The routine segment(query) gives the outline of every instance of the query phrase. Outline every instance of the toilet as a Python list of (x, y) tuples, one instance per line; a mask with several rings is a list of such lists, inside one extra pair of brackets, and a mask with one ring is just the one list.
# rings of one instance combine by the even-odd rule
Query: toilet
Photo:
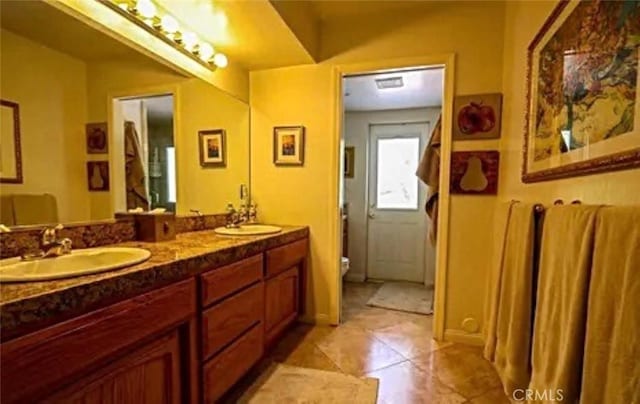
[(344, 276), (349, 269), (349, 258), (345, 257), (342, 257), (341, 260), (341, 275)]

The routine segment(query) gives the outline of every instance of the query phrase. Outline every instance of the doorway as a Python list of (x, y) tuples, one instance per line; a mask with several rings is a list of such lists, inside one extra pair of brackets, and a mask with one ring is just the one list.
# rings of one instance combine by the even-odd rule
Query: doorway
[(112, 107), (113, 125), (113, 141), (115, 153), (111, 155), (113, 179), (113, 205), (116, 212), (137, 209), (147, 210), (162, 209), (175, 213), (177, 190), (176, 156), (174, 138), (174, 94), (153, 94), (149, 95), (114, 98)]
[[(349, 316), (358, 313), (347, 307), (354, 294), (362, 295), (362, 290), (378, 293), (388, 284), (404, 283), (428, 300), (429, 313), (435, 312), (433, 319), (433, 335), (435, 339), (443, 339), (443, 311), (438, 314), (438, 307), (442, 307), (445, 288), (443, 275), (437, 282), (436, 272), (446, 270), (446, 254), (436, 252), (446, 250), (446, 241), (442, 241), (449, 227), (446, 218), (440, 222), (437, 247), (429, 242), (428, 234), (433, 223), (425, 213), (425, 204), (428, 198), (427, 186), (415, 176), (436, 124), (441, 129), (439, 117), (444, 114), (443, 123), (451, 112), (446, 100), (451, 100), (453, 93), (451, 70), (453, 57), (444, 57), (442, 63), (425, 64), (414, 67), (404, 65), (405, 61), (398, 61), (395, 69), (384, 69), (381, 63), (368, 63), (340, 68), (338, 72), (341, 90), (338, 117), (342, 161), (338, 192), (343, 231), (342, 256), (348, 259), (348, 270), (339, 280), (339, 297), (341, 313)], [(437, 178), (448, 178), (450, 140), (446, 138), (443, 142), (442, 158), (437, 160), (443, 167), (444, 173)], [(364, 94), (349, 82), (370, 80), (369, 89)], [(440, 215), (448, 215), (448, 188), (441, 192), (446, 205), (440, 209)], [(367, 116), (365, 135), (352, 136), (362, 127), (363, 116)], [(396, 296), (413, 294), (394, 287)], [(434, 302), (433, 287), (442, 284), (439, 294), (436, 290)], [(443, 132), (448, 134), (449, 126), (445, 123)], [(363, 289), (359, 285), (376, 285)], [(370, 301), (365, 306), (377, 306)]]

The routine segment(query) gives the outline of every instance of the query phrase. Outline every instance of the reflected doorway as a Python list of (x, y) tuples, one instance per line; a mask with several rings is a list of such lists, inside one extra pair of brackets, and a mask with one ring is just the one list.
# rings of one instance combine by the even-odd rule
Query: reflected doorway
[(119, 98), (114, 100), (114, 134), (115, 152), (112, 159), (114, 184), (114, 207), (116, 212), (134, 209), (152, 210), (159, 207), (175, 213), (177, 192), (176, 175), (176, 156), (174, 138), (174, 96), (170, 94), (160, 94), (151, 96)]

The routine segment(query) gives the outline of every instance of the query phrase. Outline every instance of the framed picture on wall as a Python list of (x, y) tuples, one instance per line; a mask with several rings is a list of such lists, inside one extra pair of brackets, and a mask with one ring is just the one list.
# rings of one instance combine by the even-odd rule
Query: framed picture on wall
[(107, 191), (110, 189), (109, 178), (109, 165), (108, 161), (87, 161), (88, 191)]
[(454, 111), (453, 140), (469, 140), (496, 139), (500, 137), (501, 131), (501, 122), (502, 94), (498, 93), (492, 93), (490, 94), (464, 95), (455, 97), (454, 102)]
[(213, 130), (204, 130), (199, 132), (199, 143), (200, 165), (203, 167), (226, 167), (226, 133), (224, 129), (215, 129)]
[(466, 151), (464, 152), (453, 152), (451, 155), (451, 169), (450, 190), (451, 194), (490, 195), (497, 195), (499, 167), (499, 151)]
[(304, 164), (305, 129), (304, 126), (274, 127), (274, 139), (273, 143), (274, 153), (273, 159), (275, 165), (286, 166), (299, 166)]
[(89, 154), (104, 154), (108, 152), (107, 122), (100, 122), (98, 123), (89, 123), (85, 125), (86, 145), (88, 155)]
[(22, 163), (21, 142), (19, 109), (19, 105), (14, 102), (6, 100), (0, 100), (0, 183), (23, 184)]
[(356, 147), (352, 146), (345, 147), (344, 162), (344, 174), (345, 178), (354, 178), (354, 170), (355, 148)]
[(639, 64), (638, 39), (640, 35), (640, 9), (635, 2), (619, 1), (562, 1), (558, 4), (528, 47), (527, 103), (522, 174), (522, 182), (536, 182), (629, 168), (640, 167), (640, 109), (638, 79)]

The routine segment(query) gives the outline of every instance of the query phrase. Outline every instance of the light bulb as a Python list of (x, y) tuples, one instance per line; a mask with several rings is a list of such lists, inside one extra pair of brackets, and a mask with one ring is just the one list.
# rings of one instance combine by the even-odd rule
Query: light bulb
[(136, 4), (136, 9), (139, 14), (143, 17), (147, 19), (151, 19), (155, 16), (156, 10), (156, 8), (154, 4), (149, 0), (138, 0)]
[(226, 56), (222, 53), (218, 53), (214, 55), (213, 60), (214, 63), (217, 67), (222, 68), (226, 67), (228, 64), (228, 60)]
[(182, 35), (182, 41), (184, 45), (185, 48), (190, 51), (194, 49), (198, 42), (198, 38), (197, 35), (191, 32), (184, 32)]
[(163, 30), (167, 33), (172, 34), (178, 31), (179, 27), (178, 23), (175, 18), (169, 15), (166, 15), (161, 18), (161, 26)]
[(214, 54), (214, 50), (212, 46), (207, 43), (204, 42), (199, 45), (199, 50), (198, 52), (201, 59), (205, 61), (209, 61)]

